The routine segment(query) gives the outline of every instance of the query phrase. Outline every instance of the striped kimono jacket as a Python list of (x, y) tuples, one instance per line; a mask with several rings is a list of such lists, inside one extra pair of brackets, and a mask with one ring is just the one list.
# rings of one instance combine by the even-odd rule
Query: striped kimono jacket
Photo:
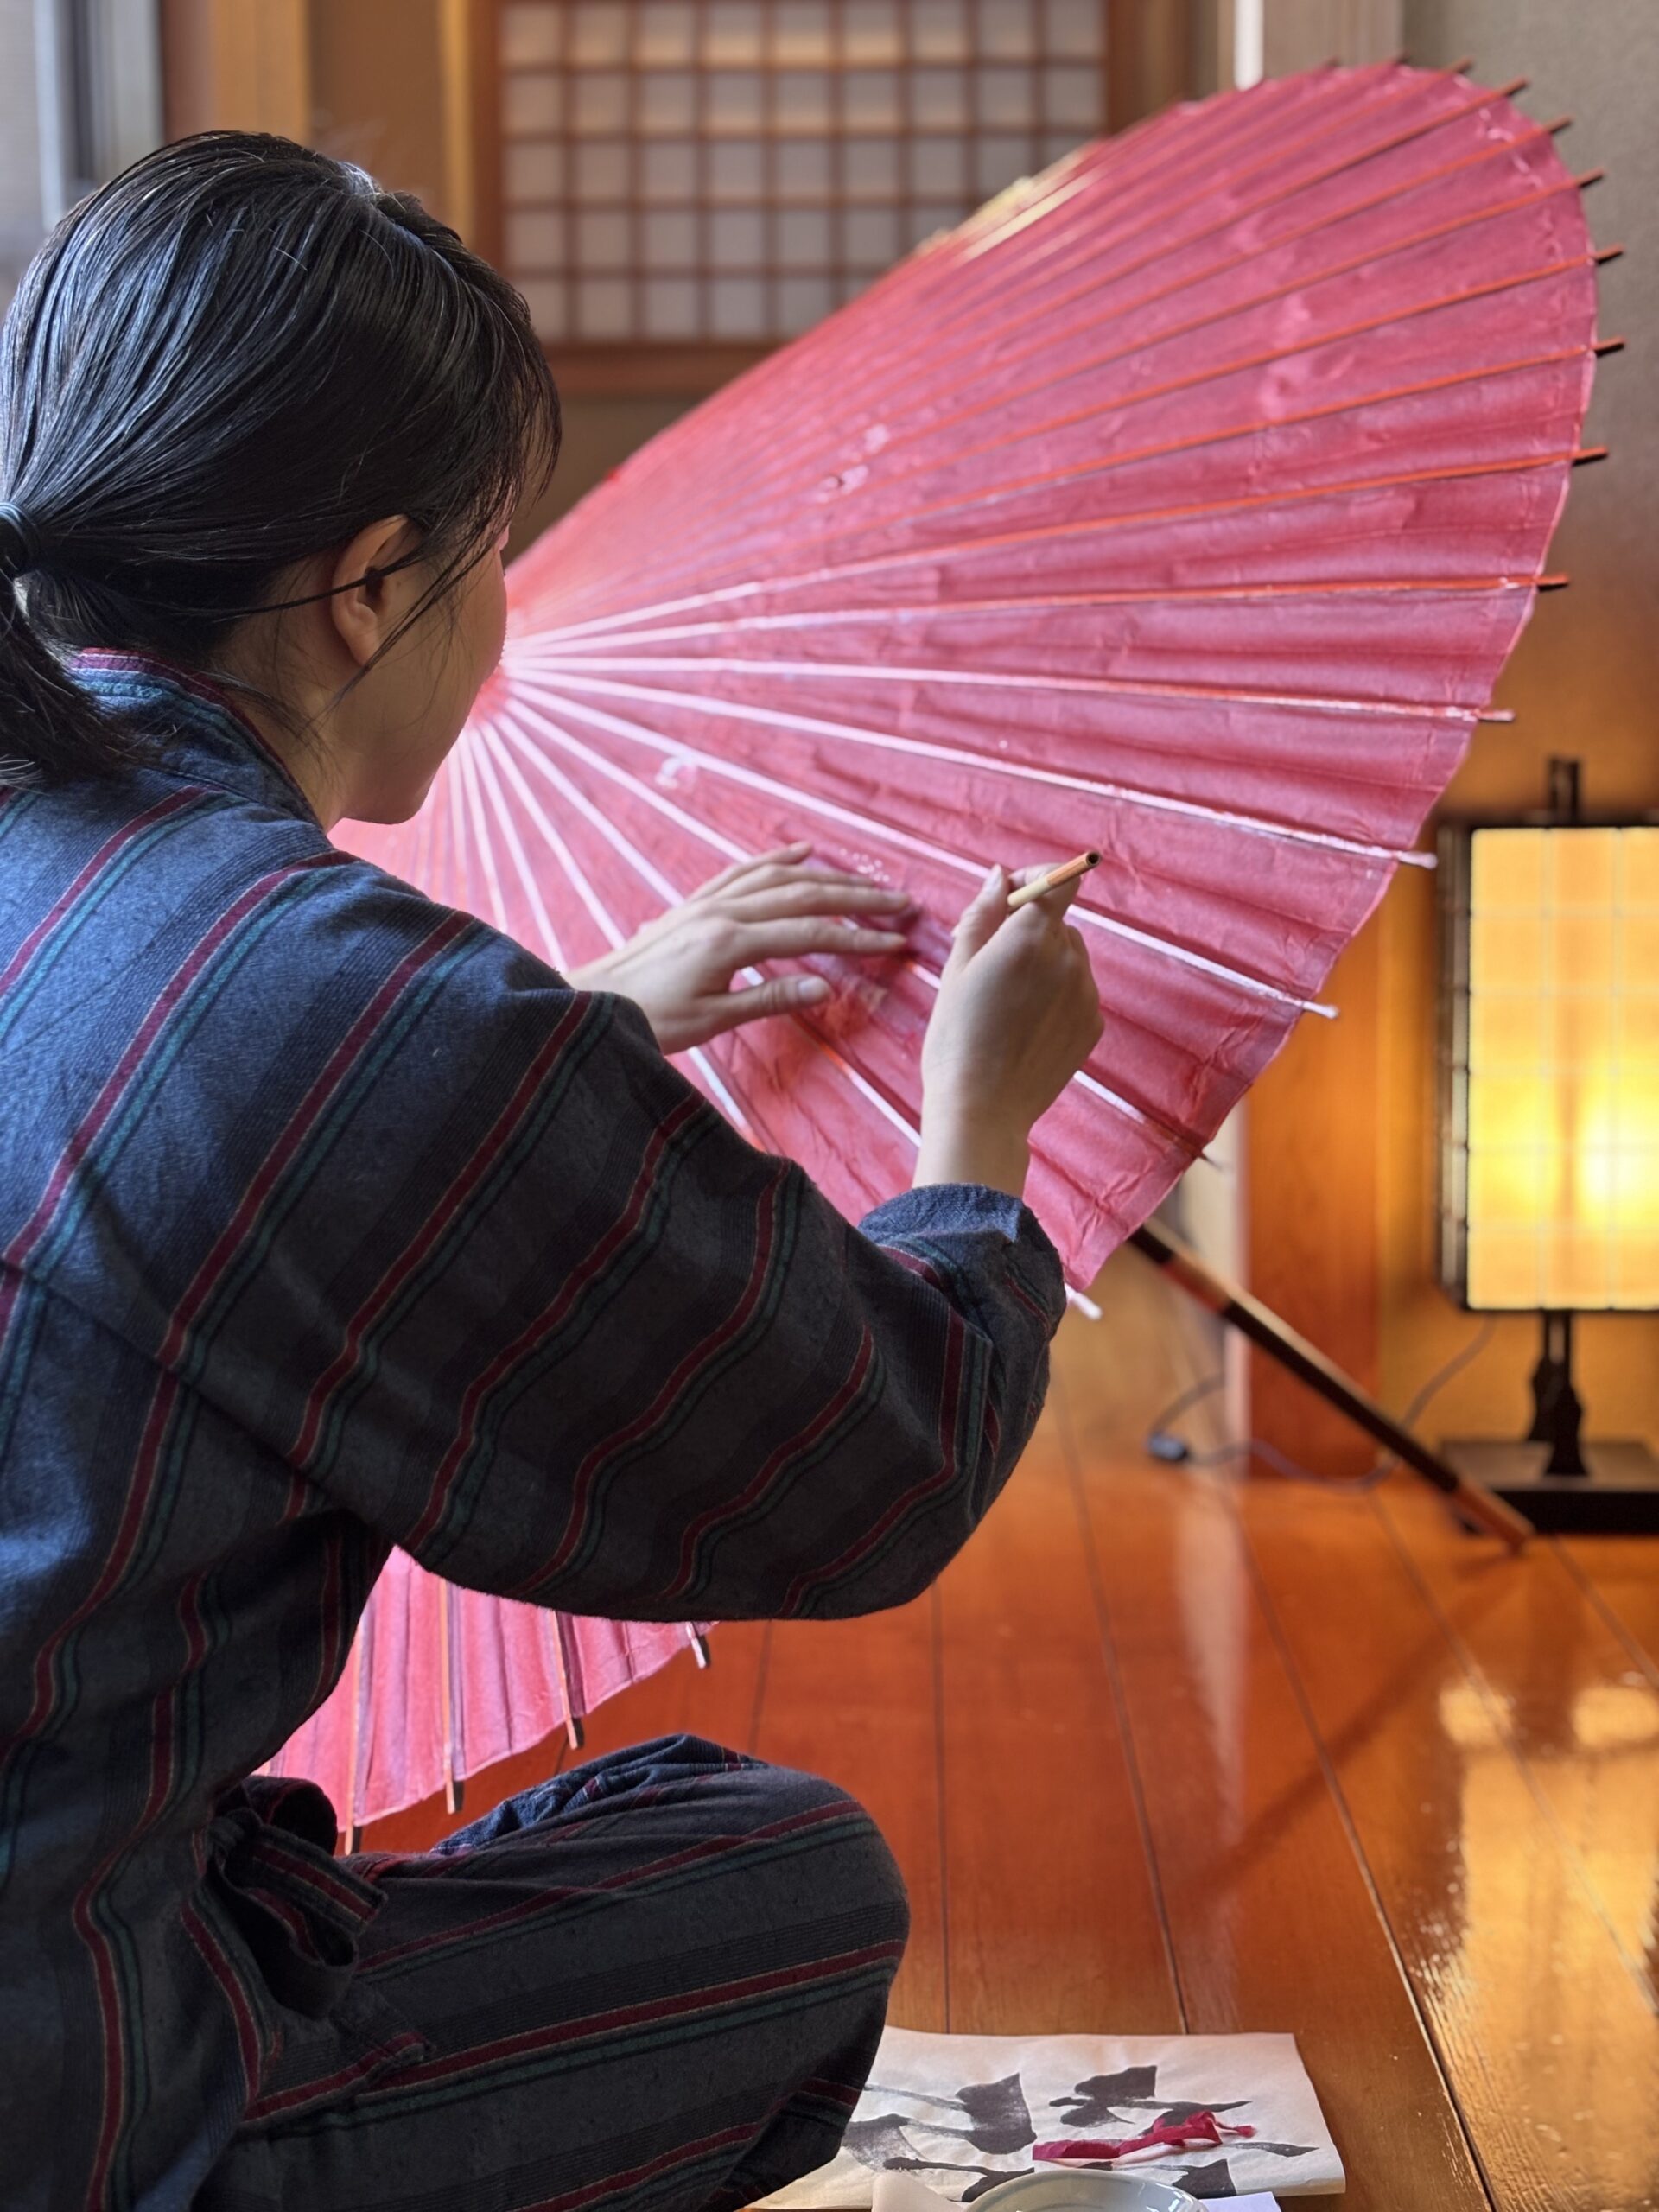
[(1057, 1258), (1028, 1211), (1001, 1194), (962, 1187), (901, 1194), (853, 1228), (791, 1164), (753, 1151), (664, 1059), (639, 1010), (619, 996), (582, 994), (501, 935), (334, 849), (285, 769), (220, 696), (154, 663), (91, 654), (78, 678), (143, 721), (155, 758), (111, 780), (0, 795), (0, 2195), (11, 2212), (186, 2206), (260, 2096), (296, 2018), (334, 2018), (364, 2081), (410, 2043), (353, 2015), (353, 1928), (377, 1908), (373, 1885), (331, 1857), (326, 1802), (284, 1819), (278, 1785), (250, 1778), (339, 1679), (364, 1601), (393, 1543), (459, 1584), (576, 1611), (638, 1619), (851, 1615), (905, 1601), (938, 1573), (994, 1500), (1032, 1429), (1063, 1294)]

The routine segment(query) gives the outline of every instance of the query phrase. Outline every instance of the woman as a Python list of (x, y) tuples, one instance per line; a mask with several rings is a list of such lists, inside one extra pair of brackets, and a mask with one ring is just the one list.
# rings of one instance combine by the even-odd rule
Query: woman
[(1009, 917), (999, 869), (963, 918), (929, 1034), (918, 1185), (852, 1229), (792, 1166), (748, 1148), (662, 1057), (724, 1027), (809, 1001), (823, 985), (795, 977), (734, 994), (738, 968), (827, 947), (880, 957), (902, 944), (902, 897), (789, 850), (733, 870), (605, 966), (570, 978), (330, 845), (334, 823), (412, 814), (502, 645), (504, 525), (556, 454), (557, 403), (518, 297), (416, 203), (285, 141), (214, 134), (157, 153), (87, 201), (49, 239), (9, 315), (0, 400), (0, 1035), (6, 1102), (0, 1126), (0, 2129), (10, 2208), (735, 2207), (830, 2157), (870, 2063), (906, 1927), (902, 1885), (867, 1815), (830, 1786), (682, 1738), (599, 1761), (507, 1803), (428, 1859), (333, 1858), (334, 1815), (319, 1791), (255, 1773), (338, 1679), (363, 1602), (393, 1542), (460, 1583), (571, 1610), (637, 1618), (854, 1614), (905, 1600), (938, 1573), (997, 1495), (1033, 1423), (1063, 1292), (1054, 1254), (1020, 1201), (1028, 1134), (1099, 1032), (1085, 957), (1052, 899)]

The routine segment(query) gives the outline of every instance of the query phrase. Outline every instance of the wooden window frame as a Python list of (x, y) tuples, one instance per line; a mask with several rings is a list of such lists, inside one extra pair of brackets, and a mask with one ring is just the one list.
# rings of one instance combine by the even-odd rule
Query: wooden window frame
[[(778, 349), (779, 341), (668, 340), (633, 338), (620, 341), (550, 340), (546, 348), (562, 391), (573, 397), (699, 396), (712, 391)], [(1198, 43), (1198, 8), (1193, 0), (1152, 0), (1158, 19), (1148, 21), (1146, 0), (1098, 0), (1105, 19), (1103, 105), (1109, 130), (1119, 130), (1192, 89)], [(471, 10), (473, 237), (480, 250), (500, 266), (505, 266), (505, 141), (501, 115), (501, 20), (506, 0), (465, 0)]]

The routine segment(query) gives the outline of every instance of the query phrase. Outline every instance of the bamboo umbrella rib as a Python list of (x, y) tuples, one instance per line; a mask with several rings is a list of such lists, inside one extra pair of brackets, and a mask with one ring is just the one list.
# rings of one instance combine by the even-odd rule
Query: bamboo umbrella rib
[(1577, 447), (1500, 462), (1455, 464), (1312, 486), (1288, 486), (1264, 493), (1082, 518), (987, 537), (923, 546), (782, 575), (753, 578), (567, 626), (563, 636), (588, 635), (625, 621), (664, 613), (677, 613), (792, 590), (821, 588), (849, 578), (924, 566), (937, 567), (1032, 545), (1059, 543), (1134, 527), (1184, 523), (1214, 516), (1257, 514), (1271, 509), (1323, 500), (1347, 500), (1376, 493), (1565, 467), (1586, 456), (1588, 449)]
[[(1239, 166), (1217, 132), (1208, 132), (1204, 160), (1196, 164), (1173, 148), (1172, 163), (1192, 185), (1185, 198), (1169, 199), (1160, 175), (1144, 175), (1138, 194), (1118, 192), (1114, 210), (1145, 209), (1144, 219), (1096, 237), (1082, 223), (1045, 241), (1045, 251), (1062, 257), (1060, 269), (1044, 267), (1041, 256), (1031, 255), (1021, 272), (1026, 290), (1087, 267), (1096, 282), (1099, 270), (1090, 265), (1104, 255), (1149, 236), (1158, 241), (1132, 270), (1158, 257), (1171, 246), (1179, 248), (1274, 204), (1281, 204), (1475, 115), (1517, 86), (1475, 89), (1466, 101), (1416, 118), (1406, 128), (1371, 143), (1352, 144), (1361, 124), (1422, 96), (1422, 82), (1406, 79), (1353, 113), (1329, 101), (1325, 121), (1301, 137), (1287, 139), (1265, 104), (1254, 137), (1267, 143), (1256, 160)], [(1173, 228), (1181, 215), (1214, 204), (1217, 174), (1224, 165), (1230, 195), (1262, 173), (1284, 169), (1293, 160), (1334, 137), (1348, 142), (1338, 161), (1278, 185), (1205, 231), (1182, 235)], [(1019, 237), (1025, 226), (1002, 238), (975, 238), (969, 226), (963, 258), (973, 263)], [(984, 308), (986, 287), (951, 288), (960, 301), (957, 322)], [(1376, 65), (1378, 83), (1389, 65)], [(998, 275), (991, 271), (989, 288), (998, 288)]]
[(661, 626), (572, 639), (567, 647), (558, 629), (538, 631), (534, 640), (516, 648), (523, 659), (541, 658), (549, 647), (561, 662), (580, 666), (589, 645), (601, 649), (667, 642), (679, 643), (702, 637), (912, 620), (953, 623), (969, 618), (997, 618), (1124, 606), (1179, 606), (1313, 598), (1503, 594), (1545, 589), (1567, 581), (1561, 574), (1537, 572), (1523, 576), (1488, 575), (1461, 578), (1314, 580), (1042, 594), (977, 601), (941, 600), (887, 604), (877, 602), (842, 609), (800, 609), (772, 615), (737, 616), (726, 620)]
[[(1036, 783), (1106, 801), (1216, 823), (1244, 833), (1386, 861), (1425, 864), (1429, 857), (1399, 848), (1347, 839), (1336, 834), (1301, 829), (1238, 810), (1226, 810), (1019, 760), (779, 709), (760, 708), (724, 696), (611, 680), (591, 681), (570, 668), (554, 667), (559, 682), (601, 696), (644, 700), (769, 728), (782, 728), (1000, 776), (1024, 784)], [(877, 679), (975, 681), (966, 671), (890, 671), (864, 664), (721, 662), (654, 664), (846, 676)], [(1014, 688), (1046, 688), (1010, 678)]]
[[(547, 703), (670, 755), (684, 759), (708, 771), (832, 819), (961, 874), (978, 875), (979, 865), (946, 848), (894, 828), (869, 815), (799, 789), (608, 715), (545, 688), (528, 684), (523, 688)], [(1213, 977), (1249, 995), (1329, 1018), (1335, 1010), (1096, 909), (1076, 906), (1071, 912), (1079, 922)]]
[[(1211, 683), (956, 669), (944, 665), (901, 665), (710, 656), (677, 657), (643, 655), (612, 659), (585, 656), (579, 660), (538, 655), (524, 663), (557, 678), (594, 691), (614, 689), (722, 714), (732, 709), (725, 697), (588, 677), (581, 672), (587, 669), (830, 677), (847, 682), (923, 683), (998, 690), (1227, 703), (1370, 718), (1471, 722), (1480, 710), (1473, 704), (1252, 689)], [(1257, 822), (1250, 825), (1289, 839), (1295, 832)], [(850, 734), (855, 726), (821, 724), (825, 733)], [(1215, 813), (1212, 817), (1246, 825), (1251, 818)], [(802, 718), (769, 713), (766, 719), (786, 724)], [(1210, 808), (1184, 805), (1179, 810), (1211, 814)], [(916, 749), (932, 750), (918, 740)]]
[[(1157, 460), (1200, 451), (1252, 436), (1349, 416), (1411, 398), (1584, 359), (1592, 353), (1588, 345), (1577, 345), (1545, 354), (1527, 356), (1396, 385), (1276, 416), (1253, 416), (1189, 437), (1150, 443), (1063, 468), (994, 485), (976, 495), (901, 511), (889, 518), (910, 523), (978, 508)], [(1281, 348), (1223, 364), (1211, 371), (1141, 390), (1129, 398), (1084, 410), (962, 454), (963, 460), (1006, 450), (1032, 436), (1074, 429), (1084, 422), (1116, 414), (1253, 369), (1271, 367), (1306, 353), (1498, 292), (1516, 289), (1560, 274), (1575, 264), (1549, 264), (1540, 269), (1409, 307), (1399, 314), (1320, 333)], [(883, 493), (893, 487), (883, 479)]]
[(479, 774), (487, 781), (496, 816), (512, 860), (519, 885), (536, 922), (546, 957), (552, 967), (562, 969), (566, 963), (558, 935), (549, 914), (517, 827), (500, 788), (489, 738), (493, 724), (486, 720), (478, 727), (475, 751)]

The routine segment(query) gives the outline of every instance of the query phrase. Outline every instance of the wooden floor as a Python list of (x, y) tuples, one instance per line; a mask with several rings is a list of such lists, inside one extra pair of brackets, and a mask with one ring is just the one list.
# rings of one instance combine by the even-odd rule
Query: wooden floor
[[(1345, 2162), (1351, 2212), (1634, 2212), (1659, 2202), (1659, 1542), (1611, 1539), (1538, 1545), (1518, 1563), (1452, 1530), (1433, 1499), (1398, 1479), (1368, 1499), (1187, 1473), (1149, 1463), (1139, 1440), (1172, 1391), (1215, 1361), (1207, 1325), (1131, 1254), (1103, 1279), (1103, 1321), (1062, 1330), (1049, 1408), (1026, 1461), (979, 1535), (925, 1600), (855, 1624), (722, 1627), (708, 1675), (683, 1660), (593, 1718), (590, 1751), (684, 1726), (835, 1778), (879, 1817), (911, 1884), (915, 1931), (893, 2001), (899, 2024), (969, 2032), (1294, 2031)], [(546, 1753), (475, 1783), (469, 1811), (548, 1770)], [(371, 1844), (425, 1842), (441, 1823), (423, 1810), (370, 1832)]]

